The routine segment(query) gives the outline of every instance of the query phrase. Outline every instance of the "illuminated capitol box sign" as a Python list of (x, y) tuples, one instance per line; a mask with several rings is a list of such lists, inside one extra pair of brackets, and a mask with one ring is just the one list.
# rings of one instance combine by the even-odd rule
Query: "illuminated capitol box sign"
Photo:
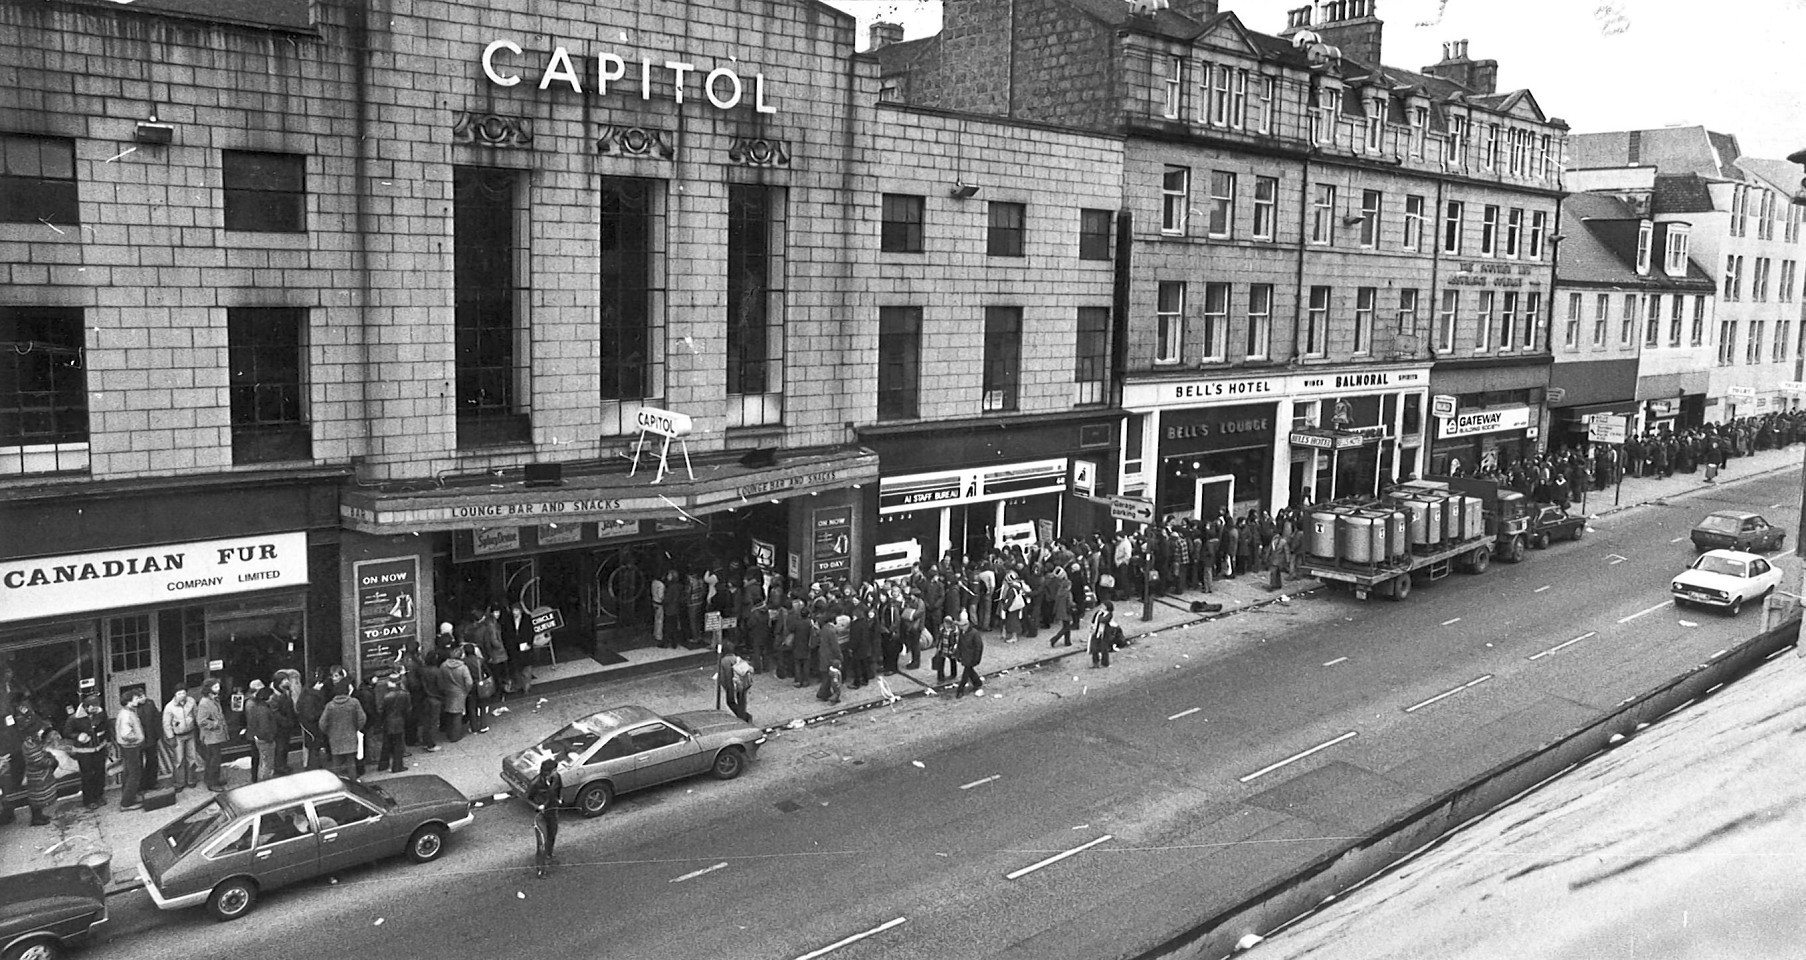
[(128, 607), (190, 601), (194, 599), (276, 587), (305, 585), (308, 581), (306, 537), (304, 533), (279, 534), (0, 562), (0, 621), (17, 621)]
[[(718, 110), (733, 109), (750, 95), (756, 114), (776, 114), (778, 109), (767, 102), (766, 80), (762, 73), (754, 73), (750, 87), (731, 66), (717, 66), (704, 73), (692, 62), (642, 57), (634, 60), (606, 50), (591, 57), (575, 56), (561, 44), (540, 60), (537, 90), (544, 91), (557, 86), (579, 94), (610, 95), (610, 86), (628, 77), (630, 69), (636, 77), (641, 101), (652, 100), (655, 79), (668, 87), (671, 102), (681, 105), (692, 92), (697, 92)], [(510, 88), (523, 82), (516, 60), (524, 56), (523, 48), (511, 39), (496, 39), (486, 46), (480, 59), (484, 74), (493, 85)]]

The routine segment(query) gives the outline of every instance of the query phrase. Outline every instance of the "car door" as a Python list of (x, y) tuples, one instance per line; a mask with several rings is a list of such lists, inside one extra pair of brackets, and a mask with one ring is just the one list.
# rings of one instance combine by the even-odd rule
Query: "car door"
[(229, 876), (255, 875), (259, 872), (258, 863), (254, 858), (257, 818), (247, 817), (230, 826), (217, 838), (206, 846), (195, 864), (194, 874), (184, 880), (184, 888), (210, 889)]
[(1780, 528), (1768, 523), (1763, 517), (1756, 517), (1755, 521), (1759, 537), (1758, 541), (1762, 550), (1767, 550), (1776, 548), (1780, 539)]
[(400, 851), (404, 837), (395, 837), (387, 817), (380, 811), (349, 794), (340, 793), (310, 802), (317, 827), (321, 873), (332, 873), (378, 859)]
[(300, 802), (260, 815), (251, 860), (252, 874), (263, 888), (270, 889), (302, 880), (317, 874), (319, 867), (318, 843), (306, 805)]
[(1747, 552), (1757, 549), (1761, 541), (1760, 522), (1758, 518), (1745, 518), (1740, 522), (1734, 549)]
[(1765, 559), (1757, 559), (1751, 563), (1750, 589), (1749, 598), (1754, 599), (1761, 596), (1766, 592), (1779, 586), (1780, 571)]
[(698, 748), (694, 740), (681, 731), (662, 721), (655, 721), (631, 729), (635, 753), (635, 779), (638, 787), (644, 787), (677, 779), (698, 772)]
[(626, 730), (620, 730), (594, 744), (583, 761), (576, 775), (564, 775), (563, 780), (565, 786), (563, 803), (574, 806), (578, 792), (584, 784), (604, 779), (612, 783), (616, 794), (622, 794), (635, 789), (635, 764), (633, 740)]

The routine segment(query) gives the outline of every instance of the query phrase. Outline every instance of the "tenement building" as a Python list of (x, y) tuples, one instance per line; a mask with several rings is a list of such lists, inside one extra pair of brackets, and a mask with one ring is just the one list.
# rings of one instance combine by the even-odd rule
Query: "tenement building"
[(1558, 245), (1555, 296), (1554, 362), (1548, 394), (1551, 448), (1582, 447), (1588, 442), (1588, 418), (1594, 415), (1629, 417), (1628, 429), (1635, 433), (1672, 431), (1701, 424), (1717, 338), (1713, 326), (1715, 281), (1691, 256), (1692, 223), (1677, 219), (1651, 220), (1648, 196), (1626, 197), (1584, 192), (1569, 195), (1562, 202), (1563, 241)]
[(1616, 197), (1641, 210), (1658, 225), (1679, 224), (1686, 230), (1692, 256), (1710, 269), (1719, 289), (1708, 334), (1694, 343), (1711, 343), (1710, 357), (1696, 369), (1639, 377), (1640, 426), (1657, 430), (1673, 422), (1683, 427), (1798, 407), (1806, 390), (1799, 370), (1806, 333), (1806, 295), (1801, 292), (1800, 263), (1806, 256), (1801, 237), (1806, 224), (1806, 195), (1799, 186), (1799, 166), (1785, 161), (1742, 156), (1736, 137), (1694, 126), (1575, 135), (1572, 142), (1568, 180), (1570, 188)]
[[(1118, 281), (1110, 362), (1121, 378), (1122, 430), (1116, 492), (1152, 500), (1161, 515), (1262, 507), (1369, 491), (1389, 479), (1520, 456), (1538, 447), (1549, 368), (1548, 318), (1565, 124), (1546, 117), (1529, 92), (1498, 93), (1496, 62), (1468, 58), (1465, 40), (1448, 46), (1444, 60), (1415, 73), (1382, 65), (1378, 14), (1371, 0), (1341, 0), (1295, 11), (1279, 37), (1255, 32), (1212, 0), (1133, 4), (1115, 0), (947, 0), (940, 35), (881, 47), (884, 96), (916, 105), (1082, 129), (1123, 138), (1122, 204), (1112, 233)], [(1431, 415), (1432, 393), (1448, 399)]]
[[(92, 690), (113, 706), (128, 686), (165, 700), (176, 685), (212, 675), (237, 686), (281, 668), (372, 667), (482, 602), (519, 598), (545, 612), (543, 658), (610, 657), (650, 642), (652, 579), (672, 575), (705, 587), (742, 560), (803, 580), (864, 576), (880, 465), (856, 429), (878, 419), (880, 182), (926, 197), (930, 248), (979, 257), (988, 200), (1039, 203), (997, 183), (1015, 140), (972, 160), (992, 189), (976, 199), (949, 193), (966, 166), (933, 170), (968, 134), (929, 118), (891, 133), (880, 177), (867, 171), (878, 92), (876, 63), (854, 54), (854, 18), (811, 0), (612, 4), (456, 2), (380, 9), (355, 1), (47, 0), (0, 7), (0, 413), (0, 697), (57, 711)], [(1074, 406), (1074, 346), (1044, 346), (1054, 298), (1035, 288), (1082, 269), (1071, 214), (1049, 210), (1015, 234), (1039, 272), (1013, 279), (1020, 315), (979, 331), (976, 274), (956, 282), (894, 260), (884, 307), (920, 305), (918, 336), (929, 357), (914, 402), (920, 416)], [(1073, 147), (1050, 133), (1033, 150), (1075, 181), (1117, 148)], [(967, 503), (1066, 487), (1064, 466), (1053, 484), (988, 473)], [(1074, 196), (1105, 210), (1116, 207), (1114, 175)], [(1021, 455), (1023, 476), (1070, 450)], [(962, 291), (957, 315), (938, 301), (940, 286)], [(1109, 306), (1109, 279), (1088, 280)], [(980, 339), (998, 352), (979, 368)]]

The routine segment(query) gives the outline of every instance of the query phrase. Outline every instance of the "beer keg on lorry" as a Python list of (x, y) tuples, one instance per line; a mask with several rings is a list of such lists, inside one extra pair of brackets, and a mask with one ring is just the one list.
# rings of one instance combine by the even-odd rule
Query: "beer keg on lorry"
[(1376, 512), (1362, 511), (1353, 511), (1338, 517), (1338, 556), (1345, 562), (1370, 565), (1376, 562), (1376, 557), (1383, 559), (1383, 542), (1379, 544), (1381, 551), (1375, 554), (1375, 530), (1382, 531), (1381, 536), (1383, 541), (1383, 523), (1376, 523)]
[(1338, 508), (1332, 505), (1312, 509), (1309, 515), (1309, 525), (1306, 548), (1307, 555), (1325, 559), (1334, 559), (1337, 555), (1336, 542), (1337, 532)]

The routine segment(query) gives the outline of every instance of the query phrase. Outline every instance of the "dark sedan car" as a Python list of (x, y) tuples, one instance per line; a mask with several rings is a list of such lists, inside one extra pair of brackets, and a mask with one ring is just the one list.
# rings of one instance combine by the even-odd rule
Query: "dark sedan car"
[(0, 877), (0, 958), (7, 960), (49, 960), (64, 955), (65, 950), (85, 942), (94, 927), (108, 920), (103, 880), (91, 867), (71, 865)]
[(367, 784), (343, 780), (329, 771), (316, 770), (243, 786), (221, 793), (142, 840), (140, 851), (145, 889), (159, 909), (170, 910), (206, 903), (216, 920), (234, 920), (248, 913), (262, 892), (404, 852), (415, 862), (429, 862), (442, 854), (447, 835), (474, 821), (467, 799), (440, 776), (402, 776)]
[(1697, 553), (1721, 548), (1749, 553), (1758, 553), (1780, 549), (1784, 544), (1785, 532), (1782, 528), (1769, 524), (1763, 517), (1752, 512), (1736, 510), (1720, 510), (1707, 515), (1691, 530), (1691, 540)]
[(599, 816), (612, 806), (616, 795), (707, 772), (724, 781), (739, 776), (767, 738), (761, 729), (711, 711), (690, 711), (662, 716), (642, 706), (620, 706), (578, 719), (534, 746), (505, 757), (501, 775), (513, 794), (524, 797), (543, 761), (556, 760), (564, 787), (561, 801), (588, 817)]
[(1567, 513), (1561, 506), (1554, 504), (1539, 504), (1531, 519), (1531, 545), (1539, 549), (1548, 547), (1553, 540), (1580, 540), (1584, 536), (1587, 522), (1586, 517)]

